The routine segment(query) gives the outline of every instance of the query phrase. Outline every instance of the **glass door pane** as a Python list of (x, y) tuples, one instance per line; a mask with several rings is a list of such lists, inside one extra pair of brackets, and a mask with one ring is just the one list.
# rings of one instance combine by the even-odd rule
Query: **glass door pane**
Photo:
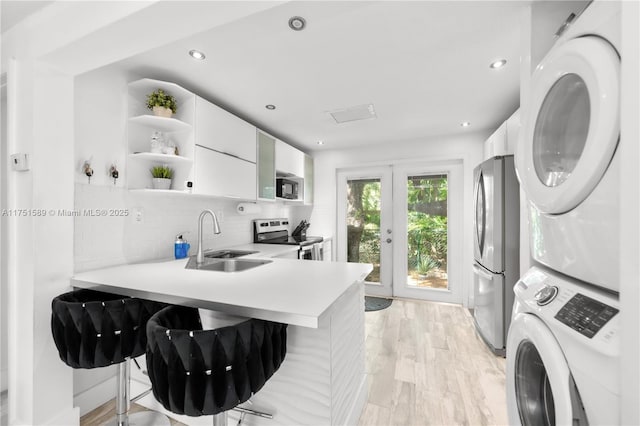
[(257, 133), (257, 142), (258, 156), (257, 160), (258, 180), (257, 197), (260, 199), (271, 200), (275, 200), (275, 178), (276, 174), (275, 167), (275, 138), (272, 137), (258, 130)]
[(406, 284), (410, 287), (414, 287), (437, 289), (448, 289), (447, 255), (448, 251), (447, 230), (448, 182), (446, 173), (436, 175), (426, 175), (408, 176), (406, 181), (407, 189), (407, 271)]
[(580, 160), (586, 144), (591, 116), (589, 93), (583, 79), (576, 74), (566, 74), (555, 83), (550, 90), (542, 105), (536, 122), (533, 139), (533, 161), (536, 173), (543, 184), (549, 187), (555, 187), (567, 180)]
[(381, 261), (381, 234), (380, 229), (381, 207), (381, 181), (378, 177), (370, 179), (347, 179), (347, 213), (346, 217), (347, 233), (347, 262), (371, 263), (375, 269), (367, 276), (366, 281), (380, 283)]

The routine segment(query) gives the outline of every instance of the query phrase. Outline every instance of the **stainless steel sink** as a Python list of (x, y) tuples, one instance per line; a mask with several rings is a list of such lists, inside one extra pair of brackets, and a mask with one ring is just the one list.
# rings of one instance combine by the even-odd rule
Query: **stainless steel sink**
[(211, 271), (230, 272), (239, 272), (257, 267), (272, 262), (272, 260), (256, 259), (211, 259), (205, 258), (205, 262), (198, 266), (196, 260), (195, 255), (189, 259), (185, 269), (194, 269)]
[(224, 259), (235, 258), (257, 253), (258, 251), (234, 250), (217, 250), (213, 251), (204, 253), (204, 258), (220, 259)]

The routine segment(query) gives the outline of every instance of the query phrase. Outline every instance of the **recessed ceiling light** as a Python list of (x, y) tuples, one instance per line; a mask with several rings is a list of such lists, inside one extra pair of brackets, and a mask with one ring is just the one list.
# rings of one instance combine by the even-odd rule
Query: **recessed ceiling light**
[(506, 59), (499, 59), (501, 60), (496, 60), (496, 61), (490, 64), (490, 68), (494, 69), (498, 69), (503, 67), (507, 63)]
[(470, 122), (466, 121), (464, 122), (463, 122), (460, 124), (462, 128), (463, 127), (468, 127), (470, 126)]
[(204, 60), (206, 56), (205, 55), (203, 52), (199, 51), (194, 49), (189, 51), (189, 55), (193, 58), (197, 60)]
[(272, 104), (269, 104), (265, 105), (265, 108), (269, 110), (275, 110), (276, 108), (276, 106)]
[(317, 143), (317, 145), (324, 145), (324, 141), (320, 140), (318, 140)]
[(297, 16), (295, 16), (290, 18), (288, 23), (290, 28), (295, 31), (301, 31), (305, 28), (306, 24), (306, 20), (304, 18)]

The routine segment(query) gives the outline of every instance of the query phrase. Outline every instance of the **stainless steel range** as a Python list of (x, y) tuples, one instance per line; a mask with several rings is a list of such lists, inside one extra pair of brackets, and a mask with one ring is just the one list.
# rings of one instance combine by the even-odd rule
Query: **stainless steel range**
[(257, 219), (253, 221), (254, 233), (254, 243), (270, 244), (299, 245), (298, 256), (299, 259), (310, 260), (323, 260), (323, 254), (322, 245), (323, 237), (313, 236), (306, 236), (306, 230), (310, 224), (304, 221), (299, 224), (291, 235), (289, 233), (289, 219)]

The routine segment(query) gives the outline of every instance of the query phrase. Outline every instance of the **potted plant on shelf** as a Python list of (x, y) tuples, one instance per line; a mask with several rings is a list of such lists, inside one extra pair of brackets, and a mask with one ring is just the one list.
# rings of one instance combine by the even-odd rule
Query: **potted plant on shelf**
[(177, 109), (177, 103), (175, 98), (171, 95), (165, 92), (161, 89), (158, 89), (153, 92), (147, 96), (147, 103), (146, 101), (147, 108), (153, 111), (154, 115), (163, 117), (170, 118), (173, 113), (176, 113)]
[(160, 166), (155, 166), (150, 170), (153, 178), (152, 181), (152, 185), (153, 189), (170, 189), (173, 175), (173, 170), (165, 165)]

